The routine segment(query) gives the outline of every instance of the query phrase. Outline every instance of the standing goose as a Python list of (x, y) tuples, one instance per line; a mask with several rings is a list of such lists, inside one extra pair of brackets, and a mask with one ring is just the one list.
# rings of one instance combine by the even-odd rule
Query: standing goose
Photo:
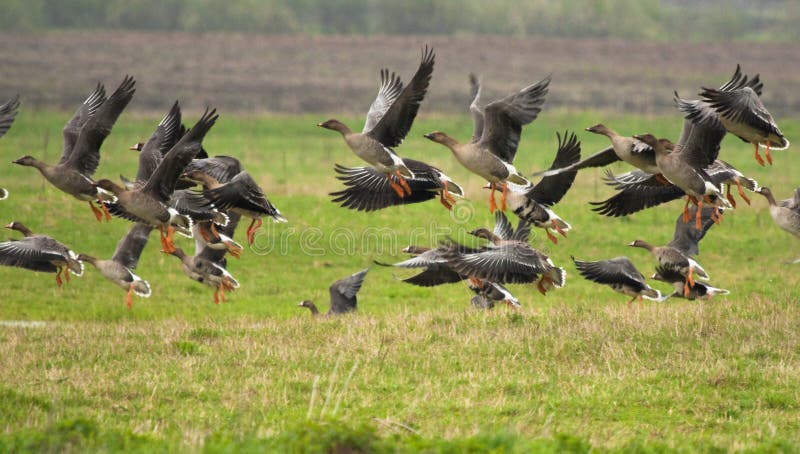
[[(703, 203), (712, 203), (709, 196), (715, 196), (718, 203), (727, 208), (731, 208), (730, 203), (722, 197), (719, 185), (715, 184), (704, 169), (713, 163), (719, 150), (699, 147), (692, 142), (682, 140), (676, 145), (667, 139), (656, 139), (651, 133), (635, 137), (652, 146), (656, 151), (656, 160), (661, 173), (668, 181), (681, 189), (688, 196), (684, 209), (684, 222), (689, 222), (689, 203), (693, 201), (700, 209), (696, 218), (696, 228), (701, 230), (701, 221), (700, 214)], [(687, 133), (685, 127), (682, 139)]]
[[(768, 200), (770, 214), (774, 221), (779, 227), (797, 237), (800, 238), (800, 188), (796, 188), (792, 199), (787, 199), (777, 202), (770, 188), (764, 187), (758, 192)], [(800, 259), (796, 259), (793, 263), (799, 263)]]
[(14, 221), (5, 227), (17, 231), (24, 235), (23, 239), (4, 242), (0, 243), (0, 265), (11, 266), (42, 272), (56, 273), (56, 283), (60, 288), (63, 283), (61, 278), (62, 274), (68, 283), (70, 279), (67, 270), (78, 277), (82, 276), (84, 268), (83, 264), (75, 253), (63, 244), (46, 235), (34, 233), (22, 223)]
[(239, 283), (224, 267), (200, 254), (189, 256), (180, 248), (173, 248), (169, 253), (181, 260), (184, 273), (191, 279), (215, 288), (214, 297), (215, 304), (226, 301), (224, 290), (232, 291), (239, 288)]
[(138, 263), (139, 258), (148, 240), (152, 227), (145, 224), (135, 224), (129, 231), (118, 243), (114, 254), (110, 260), (99, 259), (86, 254), (79, 254), (77, 259), (90, 263), (108, 280), (127, 291), (126, 302), (128, 309), (132, 309), (132, 293), (147, 299), (151, 294), (151, 289), (149, 283), (133, 273)]
[(381, 172), (371, 167), (350, 168), (336, 165), (335, 170), (338, 174), (337, 178), (345, 183), (345, 189), (329, 194), (334, 197), (332, 201), (344, 207), (361, 211), (374, 211), (392, 206), (424, 202), (438, 197), (442, 205), (450, 210), (456, 201), (453, 195), (463, 197), (464, 193), (462, 188), (440, 170), (423, 162), (404, 157), (403, 162), (413, 173), (413, 177), (405, 179), (411, 190), (410, 194), (401, 196), (392, 188), (391, 184), (395, 176), (388, 178)]
[(702, 300), (709, 300), (715, 296), (720, 295), (725, 295), (730, 294), (729, 290), (713, 287), (707, 283), (695, 282), (690, 286), (688, 294), (685, 290), (685, 277), (676, 271), (662, 266), (658, 266), (655, 273), (653, 274), (652, 279), (668, 283), (673, 286), (674, 292), (667, 297), (674, 297), (685, 298), (689, 300), (701, 299)]
[[(113, 201), (114, 197), (106, 191), (99, 190), (91, 178), (99, 164), (101, 147), (117, 119), (133, 97), (135, 80), (128, 75), (110, 97), (106, 100), (104, 87), (99, 84), (93, 93), (86, 99), (63, 129), (64, 145), (60, 161), (54, 167), (27, 155), (12, 162), (16, 164), (35, 167), (52, 185), (80, 200), (88, 202), (97, 220), (101, 221), (104, 213), (107, 221), (111, 217), (103, 201)], [(98, 201), (102, 211), (93, 205), (94, 200)]]
[(663, 246), (657, 247), (650, 244), (643, 240), (638, 239), (629, 244), (629, 246), (647, 249), (657, 260), (660, 266), (679, 273), (685, 278), (684, 287), (685, 296), (689, 294), (690, 288), (695, 283), (693, 274), (707, 281), (710, 277), (700, 264), (677, 248), (672, 246)]
[[(412, 192), (405, 178), (413, 178), (414, 174), (392, 148), (398, 146), (404, 139), (411, 127), (426, 93), (432, 76), (435, 54), (426, 46), (423, 50), (420, 64), (410, 83), (404, 88), (399, 76), (385, 69), (381, 69), (381, 84), (376, 98), (368, 111), (364, 127), (361, 133), (352, 132), (346, 125), (335, 119), (330, 119), (317, 126), (339, 132), (354, 153), (386, 176), (390, 186), (401, 199)], [(393, 176), (397, 177), (398, 183), (394, 183)]]
[[(512, 188), (507, 195), (508, 206), (519, 218), (537, 227), (544, 229), (548, 238), (556, 245), (558, 240), (549, 230), (553, 229), (561, 235), (566, 238), (566, 232), (570, 230), (571, 226), (552, 211), (551, 207), (560, 201), (572, 185), (577, 174), (577, 169), (567, 172), (561, 172), (555, 175), (544, 177), (539, 183), (523, 192), (519, 192)], [(580, 159), (580, 144), (574, 133), (565, 132), (564, 137), (557, 133), (558, 141), (558, 150), (550, 169), (566, 167)]]
[(499, 100), (490, 103), (482, 110), (479, 105), (481, 92), (480, 85), (475, 92), (475, 97), (470, 107), (474, 121), (474, 131), (471, 141), (463, 145), (443, 132), (435, 131), (425, 135), (426, 138), (449, 148), (460, 163), (470, 171), (486, 179), (490, 185), (490, 211), (494, 212), (497, 207), (493, 192), (498, 189), (502, 190), (500, 211), (505, 211), (508, 182), (523, 186), (529, 186), (530, 182), (512, 165), (519, 143), (522, 127), (536, 119), (544, 103), (550, 81), (550, 76), (541, 81)]
[[(329, 287), (330, 299), (330, 308), (326, 315), (339, 315), (357, 310), (357, 294), (361, 287), (369, 269), (364, 269), (348, 277), (337, 280)], [(297, 306), (308, 308), (314, 317), (321, 314), (315, 304), (310, 300), (303, 300)]]
[(565, 282), (566, 274), (564, 270), (555, 266), (548, 256), (534, 249), (527, 243), (531, 228), (525, 221), (521, 221), (515, 231), (502, 212), (495, 213), (496, 222), (494, 231), (482, 228), (471, 231), (470, 234), (488, 240), (489, 244), (475, 251), (464, 251), (464, 247), (452, 241), (442, 244), (446, 249), (445, 255), (451, 268), (457, 273), (496, 283), (531, 283), (536, 282), (538, 290), (544, 295), (552, 288), (562, 288)]
[(216, 111), (207, 109), (192, 129), (188, 132), (176, 143), (159, 164), (145, 184), (140, 188), (129, 190), (107, 179), (98, 181), (97, 185), (114, 193), (118, 198), (120, 210), (119, 216), (135, 222), (141, 222), (159, 229), (161, 236), (162, 247), (165, 252), (172, 252), (175, 248), (172, 240), (173, 224), (177, 224), (185, 229), (191, 230), (192, 222), (190, 218), (180, 215), (174, 208), (170, 208), (167, 204), (174, 191), (177, 180), (186, 166), (200, 149), (201, 142), (218, 118)]
[(621, 256), (612, 259), (590, 262), (578, 260), (572, 257), (578, 271), (587, 280), (601, 284), (607, 285), (617, 292), (632, 297), (628, 302), (629, 308), (635, 299), (639, 298), (640, 302), (644, 299), (656, 301), (663, 301), (667, 298), (662, 298), (660, 291), (652, 288), (648, 285), (644, 277), (627, 257)]

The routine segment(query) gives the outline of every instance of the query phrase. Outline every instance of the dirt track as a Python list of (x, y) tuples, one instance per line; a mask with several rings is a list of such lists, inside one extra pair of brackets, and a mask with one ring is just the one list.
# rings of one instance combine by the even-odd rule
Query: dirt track
[(437, 60), (432, 86), (424, 110), (443, 112), (464, 111), (467, 103), (467, 72), (483, 74), (487, 100), (553, 73), (549, 103), (551, 107), (590, 108), (637, 112), (656, 112), (671, 109), (673, 89), (688, 97), (703, 84), (713, 85), (723, 82), (740, 62), (747, 73), (761, 72), (765, 85), (764, 98), (774, 113), (784, 115), (800, 112), (800, 44), (700, 44), (636, 43), (607, 40), (530, 39), (499, 37), (330, 37), (292, 36), (86, 32), (67, 32), (39, 34), (0, 33), (0, 99), (19, 92), (26, 104), (72, 109), (99, 79), (110, 88), (129, 72), (138, 79), (134, 110), (163, 109), (171, 99), (180, 98), (187, 105), (199, 108), (209, 102), (228, 111), (313, 112), (364, 112), (376, 92), (378, 71), (382, 65), (397, 71), (407, 81), (418, 63), (420, 46), (427, 42), (436, 48)]

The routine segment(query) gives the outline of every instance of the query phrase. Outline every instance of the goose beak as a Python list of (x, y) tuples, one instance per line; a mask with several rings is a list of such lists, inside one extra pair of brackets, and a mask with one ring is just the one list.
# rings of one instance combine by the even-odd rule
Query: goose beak
[(301, 302), (296, 305), (299, 307), (303, 307), (303, 302)]
[(429, 139), (429, 140), (433, 140), (433, 135), (429, 133), (428, 134), (424, 134), (423, 137)]
[(322, 123), (318, 123), (317, 126), (320, 127), (324, 127), (324, 124)]
[(633, 247), (635, 245), (635, 241), (633, 242), (632, 242), (626, 245), (629, 246)]
[(8, 224), (5, 227), (5, 228), (12, 229), (13, 226), (13, 222)]

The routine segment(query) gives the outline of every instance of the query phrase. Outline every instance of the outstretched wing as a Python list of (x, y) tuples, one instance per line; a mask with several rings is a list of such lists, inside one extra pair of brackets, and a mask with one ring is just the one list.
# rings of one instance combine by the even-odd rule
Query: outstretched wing
[(399, 145), (408, 133), (411, 127), (426, 93), (431, 79), (434, 65), (434, 57), (433, 49), (426, 46), (422, 53), (422, 59), (417, 71), (409, 83), (396, 98), (373, 127), (369, 129), (365, 128), (365, 133), (377, 140), (386, 147), (393, 147)]
[[(527, 197), (532, 199), (539, 203), (548, 207), (554, 205), (560, 201), (572, 185), (577, 174), (577, 169), (571, 171), (560, 173), (556, 175), (545, 177), (528, 192)], [(550, 169), (558, 169), (570, 166), (580, 160), (581, 144), (577, 139), (575, 134), (566, 130), (564, 135), (557, 134), (558, 142), (558, 147), (556, 155)]]
[(507, 163), (513, 163), (519, 142), (522, 126), (530, 123), (537, 117), (544, 103), (550, 81), (550, 76), (544, 79), (504, 98), (491, 103), (484, 109), (485, 123), (483, 133), (479, 142), (487, 146), (491, 152)]

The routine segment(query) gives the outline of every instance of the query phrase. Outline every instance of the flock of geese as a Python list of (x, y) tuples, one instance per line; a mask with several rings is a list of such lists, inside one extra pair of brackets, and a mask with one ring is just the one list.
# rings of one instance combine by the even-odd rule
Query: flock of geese
[[(763, 86), (759, 76), (747, 77), (738, 65), (731, 79), (718, 88), (702, 88), (697, 99), (685, 99), (674, 93), (675, 104), (685, 119), (677, 142), (647, 134), (623, 136), (601, 123), (585, 130), (608, 137), (611, 146), (581, 160), (581, 145), (574, 132), (557, 133), (557, 150), (550, 168), (527, 176), (513, 166), (523, 127), (534, 121), (542, 110), (551, 80), (546, 78), (483, 106), (480, 81), (471, 75), (472, 101), (469, 107), (474, 123), (473, 136), (463, 143), (439, 130), (423, 136), (448, 148), (462, 166), (486, 180), (494, 228), (477, 228), (468, 233), (487, 242), (481, 246), (468, 246), (448, 238), (435, 245), (411, 245), (403, 250), (412, 257), (390, 266), (423, 270), (402, 282), (425, 287), (464, 281), (474, 294), (471, 305), (490, 309), (501, 302), (517, 308), (520, 304), (504, 284), (534, 284), (542, 294), (565, 285), (566, 271), (528, 243), (532, 227), (541, 228), (554, 244), (572, 228), (552, 210), (567, 193), (579, 170), (623, 161), (635, 169), (616, 176), (607, 170), (605, 180), (617, 193), (605, 201), (592, 203), (599, 214), (614, 217), (627, 215), (686, 196), (685, 204), (675, 223), (673, 241), (658, 247), (638, 238), (629, 245), (650, 251), (658, 264), (652, 278), (670, 284), (675, 291), (667, 295), (652, 287), (626, 256), (594, 261), (572, 259), (580, 276), (631, 297), (629, 305), (638, 298), (662, 301), (671, 296), (703, 300), (729, 291), (708, 285), (709, 274), (698, 262), (699, 242), (726, 210), (737, 207), (732, 188), (749, 204), (746, 190), (765, 196), (776, 225), (800, 238), (800, 187), (789, 200), (776, 201), (772, 192), (719, 158), (721, 140), (728, 132), (753, 145), (755, 159), (762, 165), (774, 162), (770, 152), (790, 145), (760, 99)], [(209, 108), (190, 129), (183, 125), (180, 106), (176, 101), (147, 141), (131, 147), (139, 152), (139, 164), (135, 180), (92, 179), (99, 164), (101, 145), (135, 93), (135, 80), (128, 76), (109, 97), (100, 83), (64, 126), (62, 158), (53, 166), (26, 155), (12, 163), (36, 168), (50, 184), (88, 205), (98, 221), (119, 217), (134, 223), (108, 260), (74, 252), (48, 235), (36, 234), (17, 220), (7, 225), (24, 237), (0, 243), (0, 264), (55, 274), (59, 286), (73, 274), (82, 275), (84, 261), (94, 266), (104, 277), (127, 291), (126, 302), (131, 307), (131, 295), (150, 296), (150, 285), (133, 272), (152, 231), (158, 229), (162, 251), (178, 258), (187, 277), (214, 288), (214, 302), (225, 301), (225, 292), (240, 287), (238, 282), (227, 270), (227, 254), (238, 258), (245, 248), (232, 238), (242, 216), (251, 220), (244, 237), (250, 245), (265, 217), (277, 222), (287, 222), (236, 157), (209, 156), (201, 143), (219, 116)], [(317, 126), (339, 132), (347, 146), (369, 166), (351, 168), (337, 165), (334, 169), (345, 188), (330, 195), (344, 208), (366, 212), (437, 199), (449, 210), (465, 195), (463, 188), (437, 168), (420, 161), (400, 157), (395, 150), (408, 134), (428, 89), (434, 66), (434, 52), (425, 46), (418, 69), (406, 86), (395, 73), (381, 69), (379, 91), (368, 112), (362, 132), (355, 132), (339, 120), (330, 119)], [(330, 315), (356, 310), (356, 296), (369, 269), (364, 269), (330, 285)], [(0, 137), (8, 131), (20, 106), (17, 97), (0, 106)], [(173, 243), (174, 232), (195, 239), (195, 255), (189, 255)], [(504, 213), (510, 211), (520, 219), (515, 229)], [(313, 302), (306, 300), (298, 305), (320, 314)], [(9, 196), (8, 191), (0, 187), (0, 200)]]

